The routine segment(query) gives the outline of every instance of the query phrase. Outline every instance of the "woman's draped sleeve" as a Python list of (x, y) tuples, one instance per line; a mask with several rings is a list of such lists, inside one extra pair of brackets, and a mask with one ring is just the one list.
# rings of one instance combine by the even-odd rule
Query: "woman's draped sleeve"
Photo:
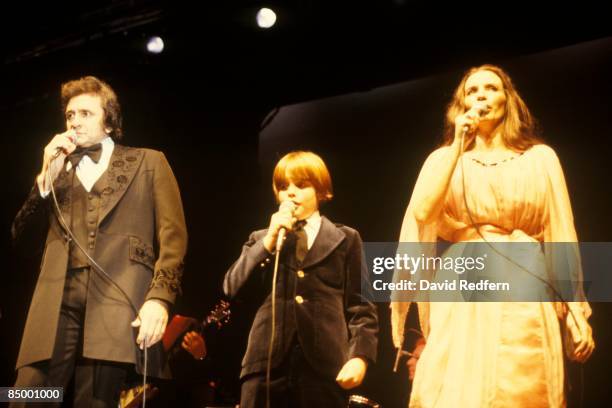
[[(427, 224), (418, 223), (414, 214), (415, 207), (424, 199), (426, 192), (426, 186), (439, 181), (439, 171), (440, 165), (446, 158), (449, 147), (442, 147), (431, 153), (422, 167), (413, 190), (402, 224), (399, 240), (400, 248), (403, 244), (411, 251), (420, 252), (414, 256), (424, 255), (429, 256), (435, 253), (435, 244), (437, 240), (437, 220)], [(405, 299), (397, 300), (392, 299), (390, 306), (391, 311), (392, 337), (396, 348), (402, 347), (405, 321), (410, 308), (411, 302)], [(428, 319), (428, 303), (420, 302), (418, 308), (422, 333), (426, 336), (429, 330)], [(395, 270), (394, 281), (399, 281), (405, 276), (406, 271)], [(415, 276), (420, 276), (428, 271), (418, 271), (410, 277), (414, 280)]]
[[(537, 145), (541, 155), (541, 161), (547, 182), (547, 211), (544, 229), (545, 253), (549, 278), (552, 282), (557, 282), (565, 299), (569, 300), (568, 305), (572, 311), (582, 313), (586, 319), (591, 315), (591, 309), (586, 299), (583, 289), (583, 277), (580, 253), (568, 191), (564, 175), (558, 158), (554, 150), (547, 146)], [(557, 312), (561, 318), (567, 313), (562, 303), (557, 303)]]

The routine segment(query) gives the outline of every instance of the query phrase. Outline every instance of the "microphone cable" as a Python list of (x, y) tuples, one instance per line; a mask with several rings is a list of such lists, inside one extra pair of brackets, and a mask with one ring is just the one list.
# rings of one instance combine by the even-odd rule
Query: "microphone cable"
[[(285, 227), (281, 227), (278, 232), (275, 249), (275, 259), (272, 279), (271, 300), (271, 317), (272, 321), (269, 340), (267, 361), (266, 368), (266, 408), (270, 408), (271, 403), (270, 396), (271, 372), (271, 366), (274, 342), (276, 333), (276, 286), (278, 274), (279, 260), (280, 254), (287, 232)], [(295, 210), (295, 204), (292, 202), (292, 215)]]
[(280, 247), (276, 252), (272, 281), (271, 298), (271, 316), (272, 320), (268, 350), (266, 373), (266, 408), (270, 408), (271, 406), (270, 392), (271, 378), (271, 366), (274, 342), (276, 333), (276, 286), (278, 271), (280, 252)]
[[(482, 240), (496, 253), (500, 256), (524, 271), (528, 274), (545, 284), (561, 302), (568, 311), (576, 326), (577, 331), (578, 329), (578, 322), (574, 313), (568, 304), (568, 303), (554, 286), (549, 282), (531, 271), (494, 247), (491, 242), (486, 239), (480, 230), (479, 226), (474, 220), (474, 218), (468, 204), (466, 189), (466, 185), (464, 161), (465, 157), (464, 152), (464, 141), (468, 131), (467, 129), (463, 129), (460, 147), (460, 162), (462, 177), (462, 192), (463, 200), (470, 223)], [(583, 407), (583, 390), (584, 384), (582, 380), (584, 375), (584, 367), (581, 363), (581, 379), (580, 406)], [(565, 348), (565, 341), (562, 342)]]

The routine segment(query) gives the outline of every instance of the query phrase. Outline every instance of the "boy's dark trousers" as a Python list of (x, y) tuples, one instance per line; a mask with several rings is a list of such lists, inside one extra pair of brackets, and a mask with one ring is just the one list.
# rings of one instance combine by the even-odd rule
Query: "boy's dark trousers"
[[(270, 408), (305, 408), (309, 407), (326, 408), (346, 408), (348, 399), (344, 390), (332, 379), (322, 377), (306, 360), (299, 342), (294, 338), (291, 348), (280, 365), (271, 371), (270, 392)], [(266, 408), (266, 372), (249, 375), (242, 382), (240, 408)]]

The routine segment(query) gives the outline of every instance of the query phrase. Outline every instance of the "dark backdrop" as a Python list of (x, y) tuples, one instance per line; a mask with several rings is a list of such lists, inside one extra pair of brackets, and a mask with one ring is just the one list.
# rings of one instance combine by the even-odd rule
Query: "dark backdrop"
[[(246, 2), (241, 10), (228, 6), (211, 6), (205, 12), (154, 1), (130, 2), (156, 6), (162, 17), (145, 26), (115, 31), (100, 28), (99, 15), (74, 19), (74, 11), (44, 6), (42, 10), (28, 10), (24, 3), (17, 12), (2, 14), (5, 19), (15, 18), (11, 30), (3, 26), (4, 43), (0, 101), (0, 123), (3, 157), (0, 168), (4, 181), (0, 232), (4, 263), (0, 299), (0, 385), (10, 385), (14, 379), (13, 369), (43, 247), (43, 230), (13, 249), (9, 239), (10, 224), (39, 171), (43, 145), (64, 127), (59, 104), (59, 83), (88, 73), (107, 80), (119, 94), (124, 116), (125, 144), (164, 150), (181, 187), (190, 236), (183, 292), (176, 311), (202, 317), (220, 297), (220, 281), (252, 229), (265, 227), (275, 206), (269, 181), (274, 160), (290, 149), (303, 148), (319, 152), (328, 163), (334, 180), (336, 199), (322, 209), (331, 219), (356, 227), (367, 241), (395, 240), (417, 173), (426, 155), (440, 143), (444, 107), (465, 68), (487, 62), (497, 63), (506, 68), (543, 129), (544, 139), (558, 151), (567, 177), (579, 236), (584, 241), (609, 241), (611, 222), (608, 216), (610, 160), (609, 156), (612, 42), (597, 23), (572, 36), (562, 31), (568, 26), (554, 19), (553, 29), (539, 35), (533, 27), (543, 28), (535, 15), (523, 19), (520, 33), (499, 29), (492, 35), (473, 36), (477, 23), (467, 28), (451, 25), (456, 16), (441, 16), (397, 0), (384, 7), (324, 8), (324, 2), (298, 2), (279, 10), (279, 25), (268, 33), (252, 27), (249, 18), (257, 2)], [(229, 393), (236, 393), (240, 361), (254, 309), (251, 305), (233, 305), (233, 322), (218, 333), (212, 364)], [(380, 305), (381, 326), (380, 361), (370, 372), (362, 390), (387, 407), (404, 407), (408, 391), (405, 371), (393, 376), (387, 305)], [(593, 405), (607, 400), (606, 370), (612, 363), (607, 346), (610, 342), (610, 304), (595, 304), (592, 321), (598, 348), (584, 368), (585, 400)], [(151, 34), (162, 34), (168, 49), (159, 57), (142, 53), (143, 41)], [(486, 30), (506, 24), (489, 15)], [(58, 27), (72, 27), (68, 39)], [(56, 40), (38, 49), (41, 39)]]

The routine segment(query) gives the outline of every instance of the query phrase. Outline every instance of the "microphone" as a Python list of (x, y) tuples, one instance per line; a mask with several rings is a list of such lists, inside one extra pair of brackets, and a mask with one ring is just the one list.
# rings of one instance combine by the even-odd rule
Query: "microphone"
[[(476, 113), (479, 117), (485, 116), (484, 115), (488, 112), (490, 108), (489, 107), (485, 102), (479, 101), (473, 105), (469, 111)], [(463, 134), (465, 135), (470, 130), (470, 126), (466, 123), (463, 127)]]
[[(285, 227), (281, 227), (279, 230), (277, 237), (276, 246), (276, 252), (279, 252), (282, 248), (285, 238), (287, 231)], [(292, 214), (295, 210), (296, 208), (295, 203), (289, 200), (285, 200), (279, 205), (279, 209), (288, 208), (289, 208)]]
[(52, 160), (57, 159), (63, 151), (64, 150), (60, 147), (56, 147), (55, 152), (52, 157)]
[[(71, 130), (66, 132), (66, 133), (71, 132), (67, 136), (73, 144), (77, 144), (78, 140), (77, 141), (78, 136), (74, 130), (75, 129), (71, 129)], [(55, 150), (54, 155), (53, 153), (52, 159), (57, 159), (64, 151), (62, 147), (58, 146)]]

